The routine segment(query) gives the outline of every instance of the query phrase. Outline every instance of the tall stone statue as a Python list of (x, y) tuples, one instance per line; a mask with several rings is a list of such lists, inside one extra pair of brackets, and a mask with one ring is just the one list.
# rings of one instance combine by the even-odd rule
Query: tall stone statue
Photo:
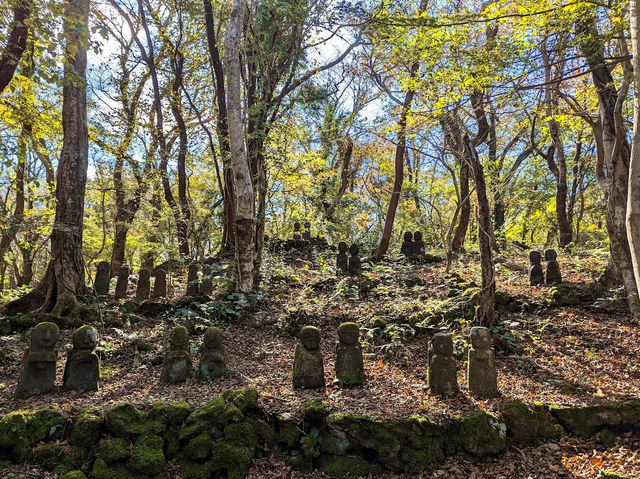
[(311, 226), (309, 222), (305, 222), (304, 227), (305, 228), (303, 233), (302, 234), (303, 240), (306, 242), (311, 242), (311, 235), (310, 226)]
[(453, 353), (453, 341), (450, 332), (439, 332), (434, 334), (429, 344), (428, 354), (429, 358), (428, 381), (429, 387), (432, 393), (438, 395), (447, 396), (455, 394), (458, 390), (456, 362)]
[(400, 253), (406, 257), (410, 257), (412, 255), (413, 249), (413, 234), (408, 231), (404, 233), (403, 237), (403, 241)]
[(530, 285), (533, 286), (540, 285), (544, 283), (544, 276), (543, 269), (541, 264), (542, 256), (540, 252), (535, 250), (529, 252), (529, 258), (530, 264), (528, 272)]
[(547, 262), (547, 266), (545, 276), (545, 282), (549, 285), (558, 284), (562, 283), (562, 276), (559, 265), (557, 261), (557, 252), (553, 249), (547, 249), (545, 252), (545, 259)]
[(340, 242), (338, 245), (338, 250), (336, 266), (336, 272), (339, 274), (346, 274), (348, 271), (348, 257), (346, 253), (348, 246), (346, 242)]
[(294, 222), (293, 240), (297, 242), (301, 241), (301, 237), (300, 224), (299, 222)]
[(94, 287), (96, 295), (101, 296), (109, 296), (110, 266), (109, 262), (105, 261), (100, 261), (97, 266), (95, 278)]
[(413, 235), (414, 242), (413, 242), (411, 255), (414, 257), (421, 256), (425, 255), (425, 246), (423, 241), (422, 232), (420, 231), (415, 231)]
[(54, 390), (54, 383), (56, 375), (56, 362), (57, 356), (55, 348), (57, 342), (59, 338), (59, 328), (55, 323), (49, 322), (41, 322), (32, 329), (29, 335), (29, 346), (25, 353), (22, 367), (17, 388), (14, 396), (19, 399), (26, 398), (34, 395), (50, 393)]
[(359, 340), (359, 327), (356, 323), (350, 322), (345, 322), (340, 325), (338, 329), (338, 335), (339, 341), (336, 346), (336, 360), (335, 367), (336, 377), (344, 386), (353, 386), (362, 384), (365, 378), (362, 349)]
[(167, 296), (167, 282), (166, 278), (167, 274), (165, 270), (159, 268), (154, 271), (155, 279), (153, 293), (153, 298), (161, 298)]
[(299, 337), (299, 341), (295, 349), (293, 369), (293, 386), (296, 388), (317, 388), (325, 386), (323, 359), (320, 347), (320, 333), (317, 327), (311, 326), (305, 326), (300, 332)]
[(213, 293), (213, 286), (212, 269), (211, 265), (205, 264), (202, 271), (203, 275), (201, 279), (200, 288), (200, 294), (204, 295), (209, 296)]
[(98, 340), (98, 333), (96, 329), (90, 326), (86, 325), (76, 330), (72, 337), (72, 349), (68, 354), (63, 377), (63, 390), (90, 391), (98, 391), (99, 387), (100, 361), (95, 351)]
[(359, 255), (359, 248), (357, 244), (352, 244), (349, 248), (350, 255), (348, 263), (348, 272), (352, 275), (356, 275), (360, 273), (361, 269), (361, 261)]
[(216, 327), (208, 327), (204, 334), (203, 343), (200, 352), (200, 363), (197, 375), (199, 380), (209, 380), (219, 378), (227, 375), (228, 371), (227, 362), (227, 357), (224, 350), (223, 341), (223, 331)]
[(163, 364), (160, 381), (164, 383), (173, 384), (180, 383), (193, 376), (193, 369), (191, 356), (189, 350), (189, 338), (187, 329), (183, 326), (177, 326), (172, 329), (169, 338), (169, 350), (166, 354)]
[(128, 267), (124, 265), (120, 267), (117, 279), (116, 287), (115, 292), (115, 298), (120, 299), (125, 298), (127, 295), (128, 282), (130, 271)]
[(189, 265), (187, 279), (186, 296), (190, 296), (194, 297), (199, 295), (199, 278), (198, 276), (199, 268), (198, 264), (193, 263)]
[(147, 268), (142, 268), (139, 272), (138, 282), (136, 290), (136, 300), (143, 301), (149, 299), (150, 295), (150, 272)]
[(468, 353), (468, 373), (469, 389), (474, 395), (485, 398), (492, 398), (498, 396), (495, 356), (492, 346), (491, 334), (488, 328), (484, 327), (471, 327), (471, 346)]

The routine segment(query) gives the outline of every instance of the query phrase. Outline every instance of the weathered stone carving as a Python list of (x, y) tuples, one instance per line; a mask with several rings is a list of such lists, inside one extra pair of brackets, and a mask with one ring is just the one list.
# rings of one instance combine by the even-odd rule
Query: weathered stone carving
[(498, 396), (495, 356), (492, 346), (491, 334), (488, 328), (484, 327), (471, 327), (471, 346), (468, 353), (468, 372), (469, 390), (475, 395), (486, 398), (492, 398)]
[(144, 300), (149, 299), (150, 295), (150, 271), (145, 268), (140, 269), (136, 291), (136, 299), (140, 301)]
[(359, 327), (356, 323), (350, 322), (345, 322), (340, 325), (338, 329), (338, 335), (339, 341), (336, 346), (336, 361), (335, 365), (336, 377), (344, 386), (353, 386), (362, 384), (365, 380), (362, 350), (359, 340)]
[(187, 329), (183, 326), (177, 326), (172, 329), (169, 339), (169, 350), (166, 354), (163, 364), (160, 381), (164, 383), (173, 384), (180, 383), (193, 376), (193, 369), (191, 357), (189, 350), (189, 338)]
[(196, 297), (199, 293), (199, 279), (198, 275), (199, 269), (199, 265), (194, 263), (189, 266), (188, 271), (187, 280), (186, 295)]
[(547, 249), (545, 252), (545, 259), (547, 262), (547, 266), (545, 276), (545, 282), (549, 285), (558, 284), (562, 283), (562, 276), (559, 265), (557, 261), (557, 252), (553, 249)]
[(299, 341), (295, 349), (293, 371), (293, 385), (297, 388), (313, 388), (324, 387), (325, 382), (324, 375), (323, 357), (320, 348), (320, 332), (315, 326), (305, 326), (301, 331), (299, 335)]
[(105, 261), (100, 261), (97, 266), (94, 285), (94, 289), (97, 296), (109, 296), (110, 266), (109, 262)]
[(349, 247), (350, 255), (348, 265), (348, 272), (352, 275), (356, 275), (360, 273), (361, 269), (361, 261), (359, 255), (359, 248), (357, 244), (353, 244)]
[(167, 282), (166, 277), (167, 273), (162, 269), (156, 269), (154, 273), (155, 277), (154, 287), (153, 292), (153, 298), (161, 298), (167, 296)]
[(72, 349), (68, 354), (63, 377), (63, 390), (90, 391), (97, 391), (99, 388), (100, 360), (95, 352), (98, 340), (98, 333), (96, 329), (90, 326), (86, 325), (76, 330), (72, 337)]
[(203, 275), (201, 279), (199, 290), (200, 294), (208, 296), (212, 295), (213, 289), (213, 285), (212, 270), (211, 265), (204, 265), (202, 271)]
[(413, 252), (413, 234), (408, 231), (404, 233), (403, 238), (403, 242), (401, 248), (401, 254), (407, 257), (411, 256)]
[(411, 255), (414, 257), (421, 256), (425, 255), (425, 246), (423, 241), (422, 232), (420, 231), (415, 231), (413, 235), (413, 242)]
[(209, 380), (225, 376), (228, 374), (227, 359), (224, 349), (223, 340), (224, 334), (222, 330), (216, 327), (208, 327), (204, 334), (203, 343), (200, 352), (200, 363), (198, 371), (198, 380)]
[(539, 251), (530, 251), (529, 256), (529, 260), (530, 264), (528, 273), (529, 277), (529, 282), (531, 286), (539, 285), (544, 283), (544, 276), (543, 269), (541, 264), (542, 256)]
[(343, 273), (347, 273), (348, 269), (348, 257), (346, 253), (348, 246), (346, 242), (340, 242), (338, 245), (338, 250), (336, 266), (336, 270), (338, 274)]
[(128, 282), (130, 271), (127, 266), (121, 266), (119, 270), (116, 286), (115, 293), (115, 298), (120, 299), (125, 298), (127, 295)]
[(15, 393), (15, 397), (20, 399), (36, 395), (49, 393), (54, 390), (54, 383), (56, 375), (56, 362), (57, 356), (55, 348), (56, 343), (59, 337), (59, 328), (55, 323), (47, 322), (41, 322), (32, 329), (29, 335), (29, 347), (25, 353), (22, 367), (17, 388)]
[(439, 332), (434, 334), (429, 344), (429, 348), (428, 352), (429, 358), (428, 381), (429, 387), (433, 394), (446, 396), (455, 394), (458, 390), (456, 362), (453, 356), (453, 341), (449, 332)]

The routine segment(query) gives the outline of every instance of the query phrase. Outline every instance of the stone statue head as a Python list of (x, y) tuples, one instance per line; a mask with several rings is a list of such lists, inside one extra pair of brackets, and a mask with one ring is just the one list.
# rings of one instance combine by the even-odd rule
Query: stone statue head
[(159, 278), (166, 279), (166, 274), (167, 274), (165, 270), (159, 268), (154, 271), (154, 276), (155, 278)]
[(359, 248), (357, 244), (353, 243), (349, 248), (350, 254), (353, 256), (357, 256), (359, 252)]
[(203, 338), (203, 344), (206, 349), (213, 350), (217, 350), (222, 348), (224, 332), (220, 328), (214, 327), (210, 327), (206, 329)]
[(542, 257), (541, 253), (539, 251), (533, 250), (529, 252), (529, 258), (530, 264), (534, 265), (538, 265), (541, 263)]
[(300, 231), (300, 223), (296, 221), (295, 223), (294, 221), (294, 231)]
[(413, 239), (413, 234), (410, 232), (408, 231), (404, 233), (403, 238), (405, 242), (411, 242)]
[(342, 241), (338, 243), (338, 250), (341, 252), (346, 252), (348, 248), (348, 246), (346, 242)]
[(304, 227), (305, 229), (309, 230), (311, 225), (310, 224), (309, 222), (305, 222)]
[(546, 249), (544, 254), (546, 262), (555, 261), (557, 258), (557, 252), (553, 249)]
[(471, 343), (474, 348), (482, 349), (486, 349), (490, 348), (492, 343), (491, 334), (488, 328), (484, 327), (477, 326), (471, 328), (471, 332), (470, 335), (471, 339)]
[(453, 353), (453, 342), (451, 334), (447, 332), (439, 332), (434, 334), (431, 340), (431, 346), (435, 354), (446, 356), (451, 356)]
[(304, 348), (310, 350), (315, 350), (319, 349), (320, 343), (320, 333), (318, 329), (314, 326), (304, 326), (300, 332), (299, 337), (301, 343)]
[(109, 262), (105, 261), (102, 261), (98, 263), (97, 268), (97, 272), (99, 273), (103, 273), (103, 274), (109, 271), (110, 266)]
[(415, 241), (418, 242), (422, 241), (422, 235), (421, 231), (415, 231), (413, 235)]
[(182, 350), (187, 349), (188, 345), (188, 333), (187, 329), (183, 326), (175, 326), (170, 333), (169, 339), (170, 349), (173, 350)]
[(60, 332), (58, 327), (55, 323), (49, 322), (41, 322), (32, 329), (29, 335), (29, 343), (31, 348), (35, 350), (45, 350), (53, 348), (58, 340)]
[(338, 336), (340, 341), (348, 345), (354, 345), (358, 343), (359, 337), (359, 327), (356, 323), (352, 322), (346, 322), (341, 324), (338, 328)]
[(98, 333), (96, 329), (88, 325), (84, 325), (75, 331), (72, 337), (72, 344), (74, 349), (81, 349), (92, 350), (96, 347), (98, 340)]
[(148, 281), (150, 278), (150, 272), (147, 268), (143, 268), (139, 270), (139, 281), (141, 280)]

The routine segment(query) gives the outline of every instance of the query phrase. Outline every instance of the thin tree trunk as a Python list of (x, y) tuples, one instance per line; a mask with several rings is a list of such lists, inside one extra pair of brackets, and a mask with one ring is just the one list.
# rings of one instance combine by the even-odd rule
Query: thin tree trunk
[(27, 23), (31, 12), (31, 0), (18, 0), (13, 9), (14, 18), (10, 25), (10, 30), (5, 48), (0, 59), (0, 96), (13, 77), (21, 57), (26, 49), (28, 34), (28, 27)]

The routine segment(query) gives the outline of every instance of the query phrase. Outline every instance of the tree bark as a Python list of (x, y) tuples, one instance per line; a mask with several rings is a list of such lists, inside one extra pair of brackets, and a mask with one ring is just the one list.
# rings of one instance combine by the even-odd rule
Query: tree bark
[(0, 96), (13, 77), (19, 62), (26, 48), (29, 30), (27, 24), (31, 10), (31, 0), (18, 0), (13, 9), (14, 18), (10, 26), (11, 29), (8, 38), (7, 43), (0, 59)]

